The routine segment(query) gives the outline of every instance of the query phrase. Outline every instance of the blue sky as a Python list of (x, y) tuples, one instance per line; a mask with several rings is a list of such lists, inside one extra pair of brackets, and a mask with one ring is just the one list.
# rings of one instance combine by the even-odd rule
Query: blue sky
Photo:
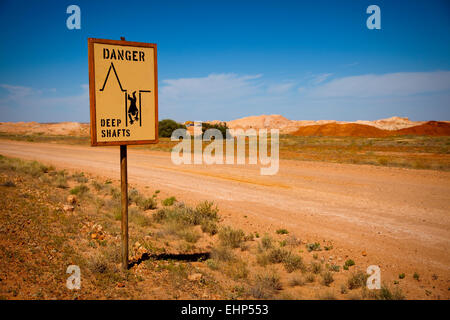
[[(127, 40), (158, 43), (159, 102), (160, 118), (172, 118), (178, 120), (230, 120), (245, 116), (264, 114), (281, 114), (291, 119), (371, 120), (393, 116), (406, 116), (413, 120), (450, 120), (450, 1), (437, 1), (368, 1), (362, 0), (304, 1), (100, 1), (10, 1), (0, 0), (0, 33), (2, 44), (0, 52), (0, 121), (35, 121), (44, 122), (67, 121), (89, 122), (87, 37), (115, 39), (125, 36)], [(66, 9), (71, 3), (81, 7), (81, 30), (68, 30), (66, 26)], [(381, 30), (368, 30), (366, 8), (373, 3), (381, 8)]]

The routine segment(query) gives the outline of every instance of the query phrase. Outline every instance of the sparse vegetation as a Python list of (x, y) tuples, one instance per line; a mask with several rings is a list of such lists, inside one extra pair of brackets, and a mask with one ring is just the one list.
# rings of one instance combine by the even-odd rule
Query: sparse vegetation
[(173, 197), (169, 197), (163, 200), (162, 203), (163, 206), (171, 206), (175, 203), (176, 199), (176, 198), (172, 196)]
[(261, 242), (262, 248), (266, 250), (272, 248), (273, 244), (273, 241), (271, 237), (267, 234), (266, 234), (261, 238)]
[(70, 194), (74, 195), (83, 196), (89, 192), (89, 187), (84, 184), (82, 184), (75, 187), (70, 190)]
[(245, 238), (245, 234), (242, 230), (238, 229), (234, 229), (228, 226), (226, 226), (219, 231), (219, 238), (221, 242), (224, 246), (227, 246), (233, 248), (238, 248), (244, 240)]
[(305, 285), (306, 282), (305, 281), (300, 275), (294, 275), (290, 277), (289, 282), (290, 287), (301, 286)]
[[(141, 266), (122, 273), (120, 269), (120, 221), (121, 215), (120, 194), (115, 182), (100, 183), (88, 175), (66, 173), (47, 166), (45, 170), (39, 165), (0, 157), (0, 183), (6, 196), (15, 201), (2, 200), (1, 224), (20, 233), (22, 228), (33, 225), (39, 232), (25, 231), (33, 237), (48, 236), (45, 252), (31, 248), (35, 252), (20, 256), (15, 250), (20, 244), (7, 248), (0, 241), (0, 251), (4, 265), (11, 266), (8, 261), (17, 257), (17, 265), (28, 267), (28, 263), (45, 260), (52, 264), (49, 254), (55, 261), (55, 268), (60, 268), (62, 261), (70, 261), (85, 270), (83, 277), (86, 284), (82, 297), (96, 297), (115, 298), (139, 298), (143, 287), (134, 285), (140, 282), (158, 283), (169, 298), (197, 298), (207, 292), (212, 297), (242, 299), (299, 298), (292, 290), (305, 290), (298, 288), (283, 288), (281, 278), (289, 287), (308, 286), (308, 291), (313, 288), (313, 296), (326, 299), (336, 298), (333, 289), (339, 288), (341, 277), (333, 272), (339, 272), (339, 266), (324, 264), (324, 257), (314, 262), (312, 255), (299, 255), (301, 241), (293, 235), (273, 239), (265, 233), (259, 241), (252, 241), (260, 236), (257, 232), (220, 226), (217, 206), (205, 200), (193, 208), (175, 200), (169, 205), (164, 205), (158, 210), (145, 212), (141, 202), (147, 198), (136, 188), (131, 188), (129, 193), (130, 259)], [(384, 286), (379, 292), (370, 293), (364, 292), (363, 298), (382, 299), (403, 299), (402, 291)], [(366, 274), (356, 273), (339, 292), (346, 295), (347, 290), (365, 287)], [(78, 196), (76, 214), (64, 213), (61, 208), (70, 193)], [(43, 298), (56, 297), (78, 297), (76, 292), (58, 291), (39, 293)], [(4, 210), (17, 202), (29, 204), (22, 212), (25, 217), (15, 214), (16, 210)], [(319, 242), (306, 245), (310, 252), (321, 250)], [(58, 178), (67, 183), (67, 189), (56, 189)], [(26, 259), (36, 254), (43, 255), (40, 259)], [(157, 199), (157, 191), (148, 199)], [(33, 191), (39, 185), (39, 194)], [(55, 279), (59, 288), (61, 279)], [(15, 294), (21, 296), (19, 287)], [(200, 258), (191, 258), (198, 254)], [(9, 242), (16, 238), (10, 237)]]
[(287, 272), (291, 273), (292, 272), (299, 269), (304, 269), (304, 266), (302, 258), (299, 256), (294, 254), (290, 254), (284, 258), (283, 263), (284, 266)]
[(366, 286), (366, 280), (367, 282), (368, 275), (360, 271), (359, 270), (358, 272), (351, 274), (347, 281), (348, 288), (352, 290), (355, 289)]
[(270, 273), (257, 275), (254, 281), (254, 285), (251, 287), (250, 291), (253, 297), (257, 299), (268, 299), (272, 297), (277, 291), (282, 289), (282, 286), (279, 275), (274, 271)]
[(351, 259), (349, 259), (345, 261), (343, 268), (344, 270), (348, 270), (349, 268), (350, 267), (355, 265), (355, 262)]
[(321, 247), (320, 243), (316, 242), (314, 243), (310, 243), (306, 245), (306, 248), (308, 252), (315, 251), (320, 251), (322, 250)]
[(333, 274), (331, 272), (327, 271), (322, 274), (323, 285), (324, 284), (326, 286), (330, 286), (330, 284), (334, 281)]
[(282, 228), (283, 229), (277, 229), (276, 232), (277, 234), (284, 235), (289, 233), (290, 232), (286, 229)]

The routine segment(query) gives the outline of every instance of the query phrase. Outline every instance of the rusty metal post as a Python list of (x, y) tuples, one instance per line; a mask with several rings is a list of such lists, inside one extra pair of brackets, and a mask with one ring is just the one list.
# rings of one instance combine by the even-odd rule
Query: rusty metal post
[(121, 188), (121, 217), (122, 251), (122, 269), (127, 271), (128, 267), (128, 246), (129, 242), (128, 231), (128, 194), (127, 171), (127, 145), (120, 145), (120, 154)]

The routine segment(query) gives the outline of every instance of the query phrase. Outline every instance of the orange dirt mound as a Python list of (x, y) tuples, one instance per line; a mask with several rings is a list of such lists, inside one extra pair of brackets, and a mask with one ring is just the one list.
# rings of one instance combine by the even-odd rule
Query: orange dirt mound
[(394, 131), (399, 135), (420, 135), (441, 136), (450, 136), (450, 123), (446, 122), (433, 121), (429, 121), (424, 124), (412, 127), (402, 129)]
[(300, 127), (293, 135), (300, 136), (339, 136), (370, 137), (382, 137), (386, 136), (390, 133), (386, 130), (379, 129), (375, 127), (367, 125), (351, 123), (344, 124), (332, 123), (321, 125), (316, 125)]
[(397, 130), (384, 130), (372, 126), (360, 124), (352, 123), (341, 124), (337, 123), (330, 123), (322, 125), (314, 125), (301, 127), (293, 133), (293, 135), (300, 136), (331, 136), (344, 137), (348, 136), (355, 137), (381, 137), (403, 135), (418, 135), (441, 136), (450, 136), (450, 123), (444, 122), (430, 121), (420, 125)]

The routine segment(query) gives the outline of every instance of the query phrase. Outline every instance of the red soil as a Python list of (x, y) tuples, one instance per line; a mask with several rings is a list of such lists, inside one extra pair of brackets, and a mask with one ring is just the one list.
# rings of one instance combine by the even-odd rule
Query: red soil
[(381, 137), (403, 135), (419, 135), (442, 136), (450, 136), (450, 123), (446, 122), (429, 121), (423, 124), (413, 127), (396, 130), (387, 130), (379, 129), (375, 127), (367, 125), (351, 123), (342, 124), (334, 123), (330, 123), (322, 125), (314, 125), (301, 127), (293, 133), (293, 135), (300, 136), (337, 136), (342, 137), (346, 136), (361, 137)]

